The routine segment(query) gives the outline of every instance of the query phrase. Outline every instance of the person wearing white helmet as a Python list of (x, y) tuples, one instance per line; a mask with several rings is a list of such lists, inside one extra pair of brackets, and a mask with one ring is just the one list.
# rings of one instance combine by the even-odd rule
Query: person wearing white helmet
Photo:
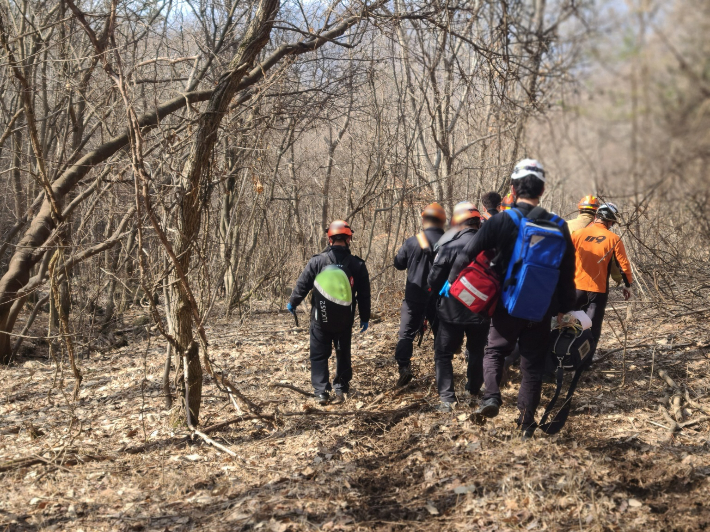
[[(522, 379), (520, 386), (517, 405), (520, 413), (517, 421), (523, 438), (529, 438), (536, 428), (535, 413), (540, 402), (543, 376), (550, 333), (550, 319), (556, 311), (559, 316), (573, 310), (576, 297), (574, 280), (575, 268), (575, 252), (566, 223), (556, 215), (548, 212), (539, 206), (540, 198), (545, 190), (546, 176), (542, 165), (534, 159), (525, 159), (516, 164), (511, 176), (511, 189), (517, 200), (513, 208), (493, 217), (484, 224), (473, 239), (460, 251), (450, 271), (447, 283), (442, 290), (442, 295), (447, 295), (450, 286), (466, 266), (483, 251), (495, 250), (499, 258), (494, 267), (501, 279), (506, 279), (508, 268), (517, 246), (522, 219), (526, 218), (526, 225), (533, 221), (537, 224), (555, 227), (563, 244), (556, 286), (549, 293), (550, 301), (545, 308), (534, 309), (545, 315), (540, 321), (511, 316), (502, 298), (493, 315), (483, 362), (485, 392), (480, 406), (475, 414), (485, 417), (496, 417), (502, 403), (500, 385), (505, 359), (519, 343)], [(522, 280), (509, 278), (513, 286)]]
[(621, 238), (610, 230), (613, 225), (619, 221), (620, 213), (616, 205), (610, 202), (600, 205), (595, 214), (594, 222), (572, 234), (572, 240), (576, 250), (576, 271), (575, 275), (576, 295), (575, 309), (585, 311), (592, 321), (591, 331), (594, 337), (593, 353), (599, 341), (609, 293), (609, 276), (615, 264), (620, 271), (624, 285), (623, 292), (624, 297), (627, 301), (631, 296), (632, 273), (630, 264)]

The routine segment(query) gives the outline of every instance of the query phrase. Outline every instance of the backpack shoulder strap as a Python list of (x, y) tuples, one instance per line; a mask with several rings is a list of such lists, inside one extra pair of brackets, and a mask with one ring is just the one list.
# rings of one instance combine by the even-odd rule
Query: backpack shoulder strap
[(535, 206), (529, 213), (529, 214), (525, 217), (531, 220), (536, 220), (547, 214), (546, 210), (539, 206)]
[(550, 215), (550, 222), (554, 223), (555, 224), (561, 229), (563, 228), (566, 223), (566, 221), (557, 215), (553, 213), (549, 213)]
[(505, 211), (510, 217), (517, 227), (520, 225), (520, 222), (523, 217), (522, 214), (517, 208), (512, 208), (514, 209), (509, 209)]

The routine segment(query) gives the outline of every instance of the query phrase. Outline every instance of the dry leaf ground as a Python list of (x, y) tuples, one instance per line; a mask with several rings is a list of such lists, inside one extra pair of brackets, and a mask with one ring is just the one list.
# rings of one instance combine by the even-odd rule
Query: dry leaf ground
[[(708, 332), (703, 314), (674, 319), (648, 312), (633, 317), (629, 342), (656, 346), (628, 351), (625, 384), (621, 386), (621, 352), (595, 365), (579, 385), (573, 414), (561, 434), (524, 443), (515, 438), (513, 419), (518, 374), (504, 391), (503, 414), (481, 427), (468, 420), (472, 407), (462, 403), (452, 415), (435, 413), (431, 337), (414, 354), (419, 383), (404, 394), (393, 393), (396, 369), (391, 357), (397, 340), (396, 306), (380, 309), (385, 319), (362, 336), (355, 333), (353, 392), (345, 404), (327, 407), (328, 412), (355, 412), (347, 415), (278, 415), (275, 424), (246, 419), (210, 435), (238, 455), (235, 460), (175, 425), (170, 412), (163, 411), (160, 378), (165, 346), (157, 336), (130, 336), (126, 346), (94, 354), (80, 361), (85, 377), (78, 403), (71, 403), (72, 375), (66, 368), (59, 376), (39, 344), (34, 354), (0, 369), (2, 383), (0, 438), (0, 530), (275, 530), (629, 530), (702, 530), (710, 527), (708, 422), (691, 425), (669, 438), (657, 406), (669, 395), (664, 381), (650, 378), (653, 351), (656, 370), (664, 369), (701, 404), (708, 405)], [(301, 412), (313, 402), (289, 389), (268, 387), (277, 381), (310, 390), (307, 331), (295, 328), (288, 314), (262, 313), (242, 323), (215, 317), (208, 331), (214, 361), (267, 413)], [(202, 427), (238, 417), (228, 399), (207, 379), (201, 421)], [(601, 350), (619, 347), (617, 338), (607, 326)], [(463, 387), (463, 356), (455, 361), (459, 389)], [(554, 390), (547, 384), (543, 405)], [(701, 415), (690, 409), (688, 419)]]

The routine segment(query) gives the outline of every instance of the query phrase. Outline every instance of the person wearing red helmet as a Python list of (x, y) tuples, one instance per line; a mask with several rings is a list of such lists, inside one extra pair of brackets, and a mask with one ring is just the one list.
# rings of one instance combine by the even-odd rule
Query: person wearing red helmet
[(407, 279), (405, 287), (405, 295), (401, 308), (399, 335), (394, 357), (398, 365), (399, 376), (397, 383), (398, 388), (405, 385), (413, 378), (411, 367), (414, 339), (426, 320), (430, 325), (435, 336), (437, 331), (436, 308), (436, 296), (431, 296), (427, 283), (427, 279), (433, 258), (433, 249), (443, 234), (447, 218), (444, 208), (436, 202), (425, 207), (421, 214), (423, 231), (407, 239), (399, 250), (394, 260), (394, 267), (401, 271), (407, 269)]
[(516, 198), (515, 193), (511, 192), (504, 197), (501, 204), (499, 211), (509, 210), (515, 206), (516, 202)]
[(336, 352), (336, 374), (333, 380), (335, 391), (334, 403), (344, 402), (352, 376), (351, 351), (351, 338), (356, 306), (359, 310), (361, 334), (368, 329), (371, 307), (370, 279), (365, 263), (362, 259), (352, 254), (349, 248), (353, 232), (347, 221), (335, 220), (329, 226), (327, 232), (329, 245), (323, 252), (312, 257), (299, 277), (286, 309), (295, 315), (296, 309), (310, 291), (312, 295), (310, 338), (311, 379), (315, 397), (322, 406), (330, 401), (331, 385), (329, 375), (328, 362), (334, 345)]
[[(439, 412), (450, 412), (457, 402), (454, 386), (453, 366), (452, 361), (455, 353), (461, 345), (465, 335), (468, 357), (466, 390), (473, 395), (477, 395), (483, 382), (482, 362), (489, 326), (489, 320), (471, 312), (455, 298), (439, 298), (437, 304), (437, 312), (439, 323), (438, 333), (435, 338), (435, 353), (436, 381), (440, 399)], [(438, 294), (446, 282), (454, 262), (460, 250), (471, 242), (481, 225), (481, 213), (471, 202), (462, 202), (456, 205), (452, 219), (452, 225), (459, 228), (458, 233), (439, 247), (428, 278), (428, 282), (433, 294)]]

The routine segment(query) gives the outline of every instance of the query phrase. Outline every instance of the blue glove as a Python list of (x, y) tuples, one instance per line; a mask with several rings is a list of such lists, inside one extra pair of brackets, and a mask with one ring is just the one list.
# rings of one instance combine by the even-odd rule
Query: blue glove
[(451, 285), (448, 279), (439, 293), (440, 296), (446, 297), (450, 297), (450, 293)]
[(360, 324), (361, 328), (360, 333), (363, 333), (368, 330), (369, 324), (369, 322), (361, 322)]
[(290, 313), (295, 315), (295, 309), (291, 304), (289, 301), (286, 308)]

